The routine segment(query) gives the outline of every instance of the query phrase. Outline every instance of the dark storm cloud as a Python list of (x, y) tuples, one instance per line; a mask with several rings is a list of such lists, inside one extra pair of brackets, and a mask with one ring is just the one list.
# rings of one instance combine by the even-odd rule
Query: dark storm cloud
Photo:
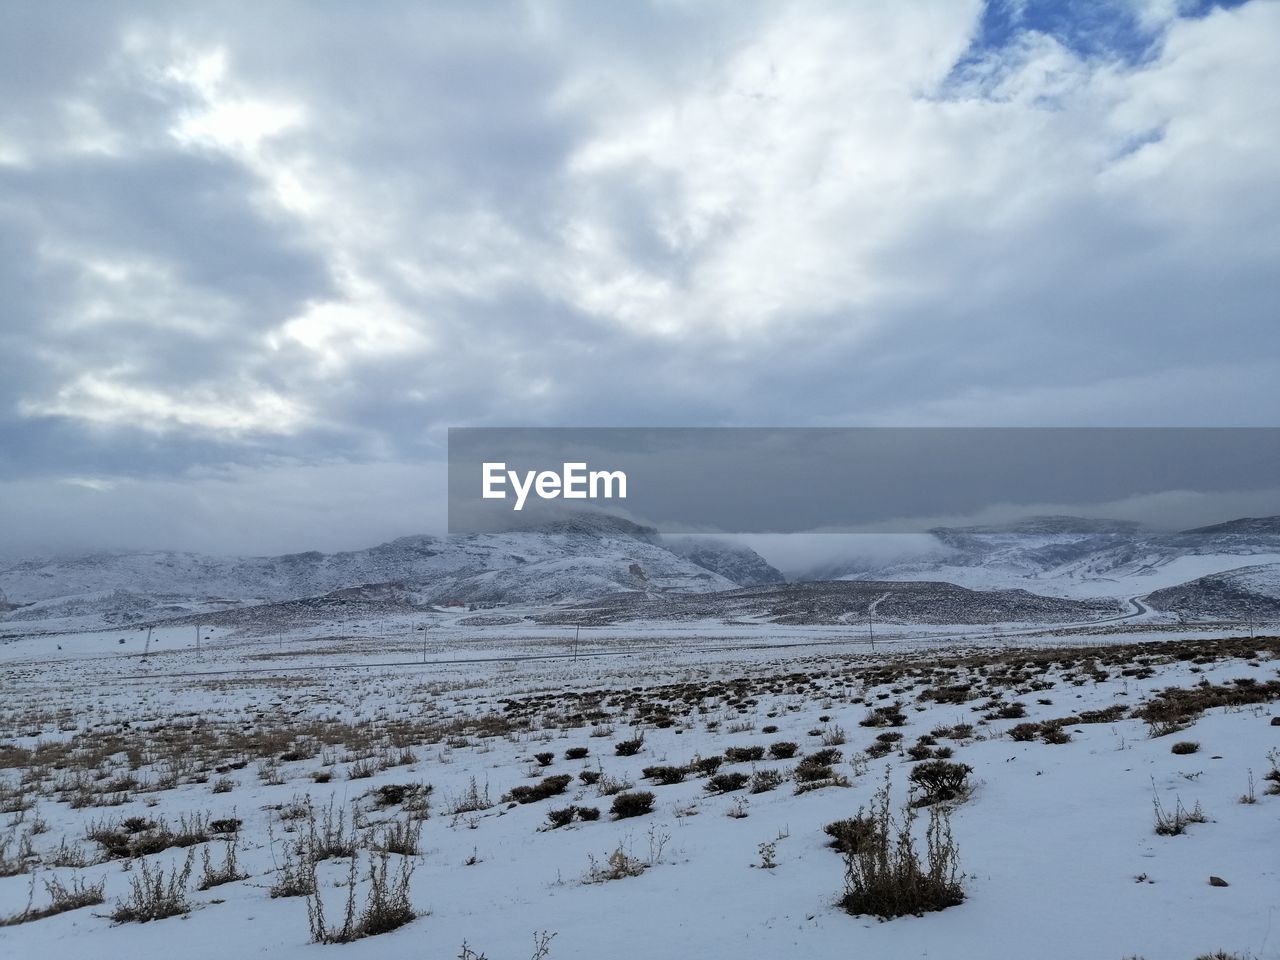
[[(255, 549), (307, 547), (308, 510), (345, 511), (363, 471), (397, 491), (349, 511), (351, 544), (444, 519), (425, 489), (440, 486), (444, 428), (451, 425), (1268, 424), (1279, 402), (1280, 334), (1270, 317), (1278, 294), (1280, 106), (1270, 75), (1280, 20), (1273, 3), (1179, 5), (1133, 0), (1107, 17), (1066, 4), (942, 0), (920, 4), (396, 4), (6, 5), (0, 16), (0, 526), (38, 545), (43, 523), (50, 543), (162, 542), (235, 549), (234, 531), (214, 530), (209, 505), (237, 502)], [(150, 535), (93, 519), (116, 505)], [(58, 520), (64, 498), (78, 520)]]
[(265, 317), (288, 315), (302, 299), (328, 293), (325, 266), (307, 252), (301, 239), (253, 209), (249, 199), (255, 184), (242, 168), (220, 157), (184, 155), (174, 152), (118, 160), (82, 159), (45, 164), (38, 172), (0, 173), (0, 196), (37, 212), (45, 235), (62, 236), (89, 252), (100, 250), (126, 259), (136, 256), (157, 260), (174, 269), (176, 283), (212, 290), (236, 299)]

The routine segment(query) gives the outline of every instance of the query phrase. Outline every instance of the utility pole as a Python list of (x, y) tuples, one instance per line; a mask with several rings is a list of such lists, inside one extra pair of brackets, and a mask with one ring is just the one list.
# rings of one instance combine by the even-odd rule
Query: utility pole
[(430, 622), (425, 621), (418, 627), (422, 632), (422, 655), (424, 664), (428, 663), (428, 641), (432, 631), (438, 629), (440, 625), (439, 620), (437, 619)]
[(201, 628), (198, 622), (195, 625), (196, 652), (199, 657), (201, 647)]
[(153, 628), (149, 626), (147, 630), (147, 634), (144, 646), (143, 660), (147, 658), (149, 651), (149, 646), (151, 639)]
[(576, 660), (578, 656), (578, 650), (580, 635), (580, 624), (575, 624), (575, 634), (573, 650), (573, 659)]

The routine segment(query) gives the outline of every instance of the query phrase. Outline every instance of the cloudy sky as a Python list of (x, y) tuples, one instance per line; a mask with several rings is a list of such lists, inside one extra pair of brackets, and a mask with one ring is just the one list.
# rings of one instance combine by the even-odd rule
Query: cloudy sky
[(320, 3), (168, 4), (4, 2), (0, 18), (0, 551), (153, 546), (254, 553), (367, 545), (397, 534), (441, 529), (445, 428), (466, 425), (1275, 425), (1280, 396), (1280, 1), (870, 0), (854, 3)]

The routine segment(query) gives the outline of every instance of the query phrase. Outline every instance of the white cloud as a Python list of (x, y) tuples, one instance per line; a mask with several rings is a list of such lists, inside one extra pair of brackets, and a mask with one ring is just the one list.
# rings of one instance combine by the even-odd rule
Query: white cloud
[[(601, 7), (531, 2), (506, 19), (456, 7), (373, 12), (283, 4), (219, 13), (139, 6), (64, 47), (71, 59), (43, 72), (30, 51), (9, 51), (23, 71), (0, 113), (0, 296), (0, 433), (83, 428), (97, 438), (138, 428), (172, 441), (170, 471), (187, 471), (213, 456), (255, 464), (264, 451), (413, 460), (425, 435), (444, 424), (512, 422), (713, 423), (1257, 423), (1275, 409), (1280, 196), (1280, 99), (1272, 77), (1280, 16), (1275, 0), (1188, 19), (1180, 0), (1134, 0), (1133, 9), (1156, 40), (1147, 59), (1080, 55), (1066, 38), (1024, 31), (1000, 49), (973, 49), (983, 7), (979, 0)], [(54, 476), (100, 477), (94, 463), (63, 464), (42, 445)]]
[(51, 401), (24, 401), (20, 411), (29, 416), (64, 416), (103, 426), (132, 427), (148, 431), (161, 432), (184, 427), (237, 435), (258, 433), (285, 434), (297, 431), (307, 420), (307, 411), (296, 401), (288, 397), (247, 384), (243, 390), (235, 390), (232, 384), (226, 392), (218, 393), (205, 388), (189, 390), (178, 388), (163, 391), (129, 383), (129, 370), (113, 370), (102, 373), (85, 373), (60, 389)]

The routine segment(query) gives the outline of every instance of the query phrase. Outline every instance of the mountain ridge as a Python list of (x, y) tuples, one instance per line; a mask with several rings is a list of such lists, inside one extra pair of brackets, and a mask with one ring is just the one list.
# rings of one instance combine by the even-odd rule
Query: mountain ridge
[(1154, 531), (1126, 521), (1050, 517), (1004, 525), (940, 528), (930, 531), (939, 545), (936, 554), (874, 565), (859, 560), (825, 564), (796, 579), (875, 579), (908, 580), (939, 579), (972, 587), (1019, 586), (1063, 596), (1082, 596), (1102, 594), (1137, 596), (1203, 576), (1250, 565), (1280, 561), (1280, 517), (1246, 518), (1173, 533)]
[(327, 553), (313, 551), (264, 557), (217, 557), (181, 551), (100, 552), (71, 557), (0, 562), (0, 585), (16, 608), (0, 614), (4, 618), (27, 620), (88, 616), (97, 605), (111, 618), (129, 620), (155, 615), (179, 616), (232, 605), (265, 604), (322, 596), (348, 588), (395, 583), (421, 603), (555, 603), (629, 590), (699, 593), (734, 588), (759, 577), (781, 579), (781, 575), (753, 551), (734, 545), (703, 544), (693, 557), (668, 548), (652, 529), (614, 518), (607, 521), (558, 521), (535, 531), (450, 537), (408, 534), (362, 550)]

